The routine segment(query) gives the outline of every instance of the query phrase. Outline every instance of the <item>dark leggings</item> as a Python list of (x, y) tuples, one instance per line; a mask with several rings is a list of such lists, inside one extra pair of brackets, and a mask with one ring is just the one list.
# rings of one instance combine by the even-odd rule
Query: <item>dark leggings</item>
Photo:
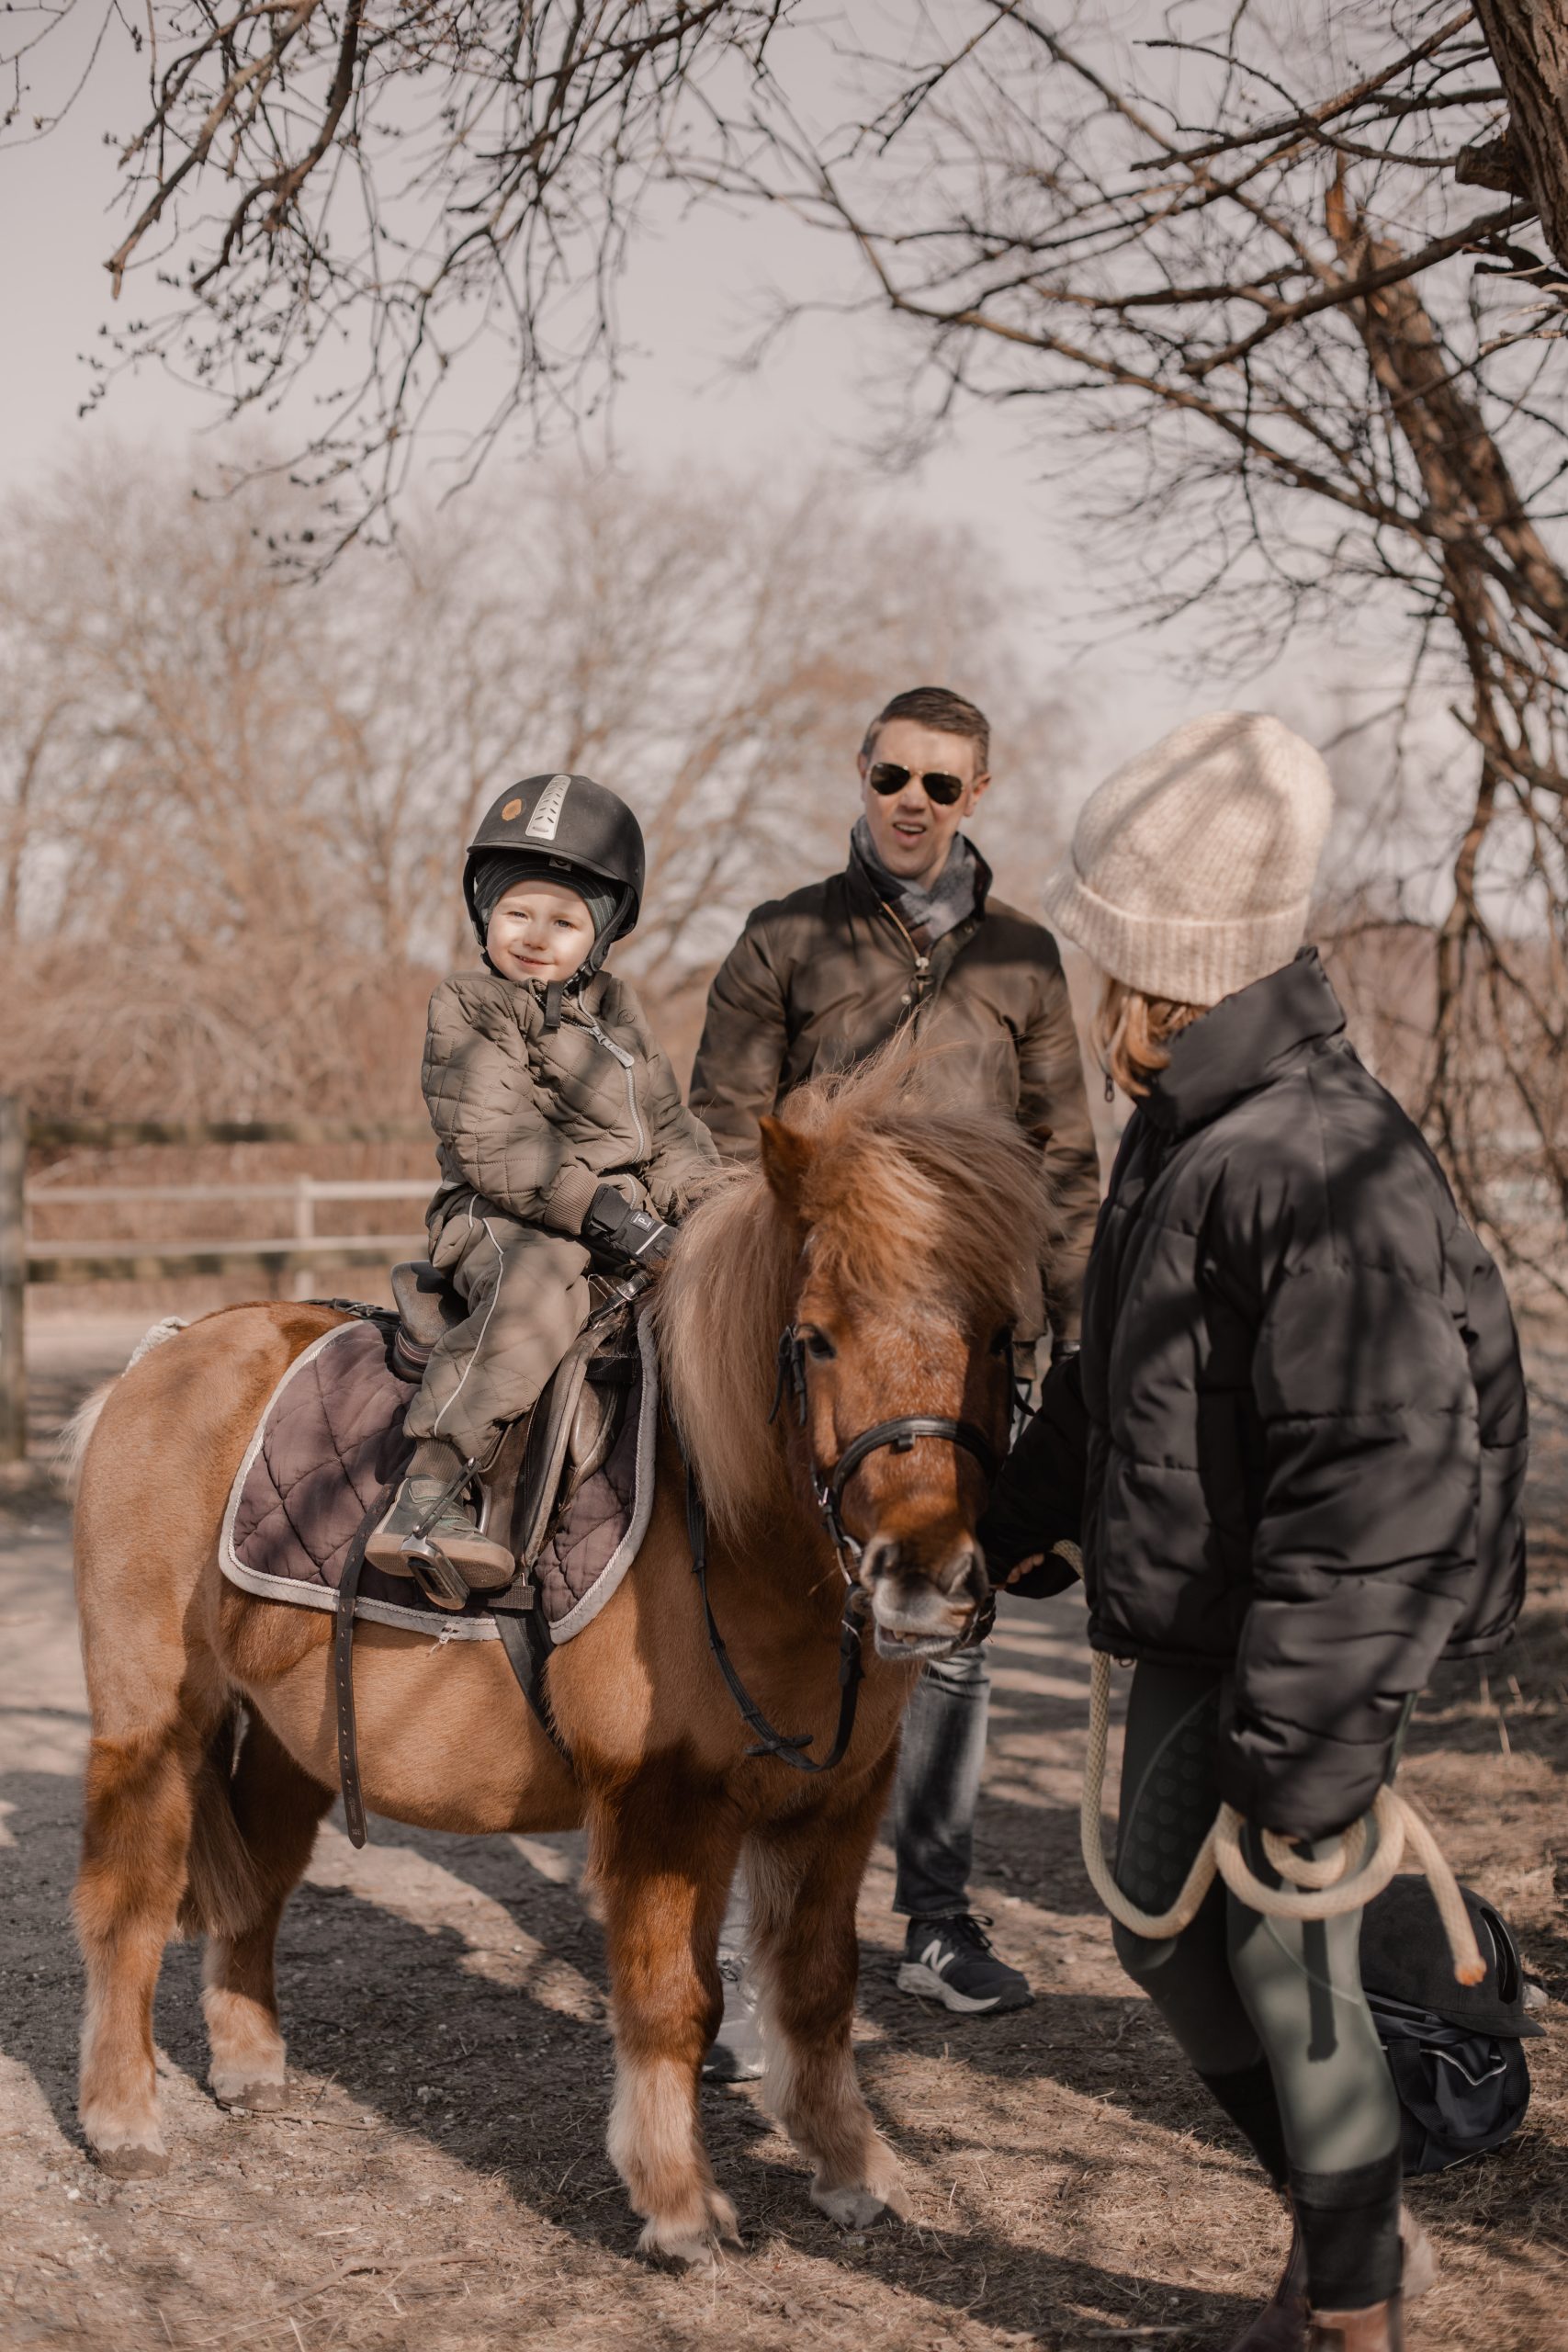
[[(1391, 2077), (1361, 1987), (1359, 1964), (1359, 1911), (1318, 1923), (1266, 1917), (1242, 1904), (1217, 1880), (1194, 1919), (1176, 1939), (1151, 1942), (1115, 1927), (1115, 1948), (1125, 1970), (1148, 1993), (1206, 2086), (1247, 2139), (1277, 2186), (1289, 2188), (1304, 2245), (1310, 2300), (1318, 2311), (1354, 2310), (1385, 2300), (1399, 2287), (1400, 2119)], [(1211, 1673), (1140, 1662), (1131, 1688), (1120, 1804), (1116, 1882), (1140, 1908), (1158, 1914), (1173, 1902), (1219, 1805), (1216, 1771), (1221, 1679)], [(1249, 1831), (1244, 1844), (1248, 1862), (1264, 1883), (1277, 1883)]]

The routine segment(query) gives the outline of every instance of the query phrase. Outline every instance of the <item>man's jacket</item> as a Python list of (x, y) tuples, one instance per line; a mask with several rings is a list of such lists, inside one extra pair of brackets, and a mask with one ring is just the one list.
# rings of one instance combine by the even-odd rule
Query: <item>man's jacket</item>
[(726, 1156), (745, 1157), (756, 1149), (760, 1120), (806, 1078), (851, 1067), (904, 1026), (919, 1044), (942, 1049), (931, 1068), (938, 1083), (950, 1066), (954, 1096), (987, 1095), (1039, 1142), (1061, 1242), (1046, 1277), (1054, 1322), (1070, 1336), (1099, 1199), (1099, 1165), (1085, 1094), (1077, 1037), (1056, 944), (1041, 923), (989, 898), (991, 873), (977, 854), (975, 912), (922, 954), (860, 865), (755, 910), (712, 985), (689, 1098)]
[(682, 1104), (678, 1083), (629, 984), (603, 970), (564, 996), (559, 1028), (546, 1030), (542, 990), (536, 983), (515, 983), (488, 969), (457, 974), (436, 988), (430, 1003), (422, 1081), (437, 1142), (443, 1182), (428, 1214), (434, 1233), (455, 1203), (476, 1193), (520, 1221), (576, 1237), (601, 1182), (613, 1176), (634, 1176), (661, 1216), (672, 1216), (716, 1154), (704, 1127)]
[(1025, 1432), (992, 1498), (999, 1550), (1018, 1558), (1080, 1523), (1092, 1646), (1114, 1656), (1231, 1669), (1220, 1759), (1221, 1792), (1255, 1823), (1282, 1832), (1325, 1836), (1367, 1811), (1388, 1770), (1406, 1698), (1423, 1688), (1438, 1658), (1485, 1654), (1512, 1628), (1523, 1597), (1527, 1407), (1515, 1328), (1499, 1272), (1461, 1216), (1427, 1145), (1345, 1039), (1343, 1012), (1314, 951), (1223, 1002), (1174, 1040), (1170, 1061), (1126, 1130), (1089, 1261), (1077, 1373), (1089, 1420), (1082, 1498), (1066, 1493), (1073, 1399)]

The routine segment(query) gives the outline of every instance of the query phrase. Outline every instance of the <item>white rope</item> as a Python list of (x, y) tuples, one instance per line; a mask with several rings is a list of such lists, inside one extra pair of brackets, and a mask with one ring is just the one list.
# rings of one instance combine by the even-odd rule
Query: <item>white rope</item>
[(1408, 1802), (1388, 1786), (1380, 1790), (1370, 1817), (1378, 1832), (1371, 1863), (1364, 1860), (1369, 1838), (1366, 1819), (1351, 1825), (1332, 1853), (1315, 1861), (1296, 1854), (1288, 1839), (1264, 1831), (1263, 1846), (1270, 1865), (1290, 1883), (1283, 1887), (1266, 1886), (1251, 1870), (1241, 1849), (1242, 1815), (1223, 1804), (1172, 1905), (1158, 1916), (1142, 1911), (1117, 1886), (1104, 1854), (1101, 1817), (1104, 1776), (1110, 1721), (1111, 1658), (1092, 1653), (1089, 1749), (1080, 1820), (1083, 1858), (1094, 1889), (1110, 1914), (1132, 1932), (1149, 1940), (1168, 1940), (1191, 1923), (1218, 1873), (1240, 1901), (1264, 1916), (1300, 1920), (1325, 1919), (1359, 1909), (1389, 1883), (1409, 1845), (1430, 1883), (1453, 1958), (1455, 1978), (1461, 1984), (1479, 1984), (1486, 1974), (1470, 1917), (1450, 1867), (1427, 1823)]

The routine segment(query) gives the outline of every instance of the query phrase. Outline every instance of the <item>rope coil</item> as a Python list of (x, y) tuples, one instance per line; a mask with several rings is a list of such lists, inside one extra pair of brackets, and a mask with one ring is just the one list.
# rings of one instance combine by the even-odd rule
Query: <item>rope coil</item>
[[(1242, 1850), (1243, 1815), (1223, 1803), (1171, 1906), (1157, 1916), (1143, 1911), (1117, 1886), (1105, 1856), (1101, 1819), (1103, 1786), (1111, 1713), (1111, 1658), (1097, 1651), (1091, 1655), (1089, 1736), (1080, 1820), (1082, 1850), (1089, 1876), (1106, 1910), (1129, 1931), (1147, 1940), (1169, 1940), (1191, 1923), (1218, 1874), (1237, 1899), (1263, 1916), (1299, 1920), (1326, 1919), (1361, 1908), (1393, 1880), (1408, 1846), (1430, 1883), (1461, 1985), (1477, 1985), (1486, 1975), (1472, 1925), (1453, 1874), (1428, 1825), (1408, 1802), (1389, 1786), (1380, 1789), (1371, 1815), (1344, 1832), (1335, 1851), (1316, 1861), (1296, 1854), (1290, 1840), (1268, 1830), (1261, 1837), (1269, 1865), (1289, 1883), (1272, 1888), (1257, 1878)], [(1372, 1858), (1366, 1861), (1369, 1818), (1378, 1833)]]

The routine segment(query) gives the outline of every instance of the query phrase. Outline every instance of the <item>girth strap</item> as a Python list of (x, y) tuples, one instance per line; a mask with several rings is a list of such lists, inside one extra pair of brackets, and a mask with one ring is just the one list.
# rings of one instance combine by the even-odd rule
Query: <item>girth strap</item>
[(525, 1696), (538, 1723), (569, 1768), (572, 1766), (572, 1755), (558, 1726), (548, 1699), (545, 1672), (554, 1647), (542, 1614), (537, 1589), (526, 1577), (522, 1577), (505, 1592), (491, 1598), (488, 1604), (509, 1662)]
[(356, 1849), (366, 1845), (367, 1833), (358, 1764), (353, 1674), (353, 1647), (357, 1592), (368, 1536), (387, 1508), (387, 1489), (378, 1490), (357, 1530), (346, 1555), (338, 1589), (333, 1636), (333, 1672), (340, 1783), (348, 1837)]

